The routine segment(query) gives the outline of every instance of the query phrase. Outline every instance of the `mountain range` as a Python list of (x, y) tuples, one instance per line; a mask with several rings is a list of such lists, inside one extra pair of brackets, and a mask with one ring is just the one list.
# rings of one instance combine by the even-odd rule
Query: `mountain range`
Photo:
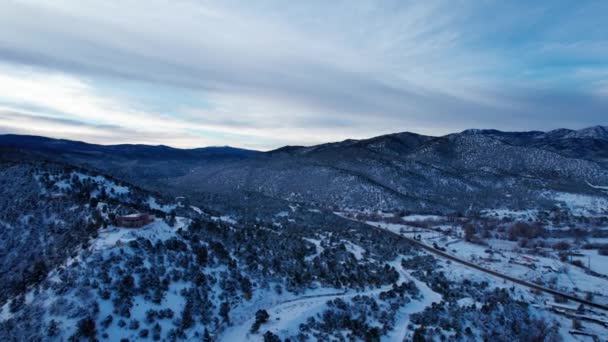
[(508, 132), (485, 129), (471, 129), (458, 133), (435, 137), (406, 132), (386, 135), (360, 140), (349, 140), (312, 146), (288, 146), (266, 152), (261, 152), (229, 147), (214, 147), (190, 149), (178, 149), (165, 146), (133, 145), (98, 145), (39, 137), (11, 135), (0, 136), (0, 148), (21, 155), (40, 154), (47, 158), (94, 169), (151, 189), (165, 189), (194, 198), (207, 194), (253, 193), (268, 197), (322, 206), (333, 206), (345, 208), (399, 209), (420, 212), (439, 213), (472, 211), (497, 207), (523, 209), (540, 206), (548, 208), (561, 205), (563, 196), (570, 194), (580, 194), (605, 197), (603, 186), (608, 185), (608, 127), (597, 126), (579, 130), (559, 129), (550, 131)]
[[(226, 147), (187, 149), (142, 145), (99, 145), (40, 137), (12, 135), (0, 135), (0, 285), (0, 341), (137, 341), (141, 340), (234, 341), (387, 341), (434, 340), (561, 341), (580, 331), (598, 340), (606, 340), (605, 317), (608, 243), (608, 166), (606, 162), (607, 129), (599, 126), (577, 131), (563, 129), (546, 132), (507, 132), (473, 129), (436, 138), (407, 132), (312, 146), (288, 146), (265, 152)], [(137, 217), (138, 212), (148, 218), (141, 225), (124, 227), (125, 218)], [(560, 294), (594, 305), (594, 309), (573, 304)], [(532, 291), (524, 282), (554, 291)]]

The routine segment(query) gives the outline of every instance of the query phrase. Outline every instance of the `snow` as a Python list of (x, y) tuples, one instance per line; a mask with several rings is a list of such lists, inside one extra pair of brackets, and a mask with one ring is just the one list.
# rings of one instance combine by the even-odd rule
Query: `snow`
[(141, 228), (126, 228), (110, 226), (99, 231), (98, 237), (93, 241), (92, 248), (97, 250), (114, 247), (118, 242), (125, 243), (141, 237), (154, 241), (157, 239), (164, 241), (174, 236), (177, 229), (181, 228), (187, 225), (188, 220), (181, 217), (176, 217), (176, 227), (170, 227), (162, 220), (157, 219), (153, 222)]
[[(390, 289), (393, 285), (387, 285), (380, 288), (374, 288), (363, 291), (352, 291), (338, 292), (334, 289), (328, 288), (322, 288), (310, 291), (299, 297), (288, 299), (265, 308), (270, 316), (269, 321), (263, 325), (260, 331), (271, 331), (280, 336), (295, 335), (299, 330), (299, 325), (305, 322), (308, 318), (324, 311), (328, 301), (339, 298), (347, 300), (359, 295), (375, 296)], [(401, 341), (406, 335), (410, 315), (423, 310), (434, 302), (441, 302), (441, 296), (430, 289), (422, 282), (414, 278), (401, 267), (401, 257), (389, 263), (398, 270), (401, 282), (413, 280), (421, 292), (420, 298), (414, 300), (403, 307), (398, 314), (396, 328), (382, 341)], [(260, 333), (252, 334), (248, 331), (256, 319), (253, 313), (249, 319), (240, 321), (224, 331), (219, 340), (224, 341), (260, 341)]]
[[(269, 330), (283, 335), (296, 332), (300, 324), (305, 322), (307, 318), (323, 311), (327, 301), (337, 298), (346, 298), (345, 292), (338, 292), (334, 289), (322, 289), (309, 292), (304, 296), (287, 300), (276, 305), (267, 310), (270, 316), (269, 321), (262, 326), (264, 331)], [(254, 314), (252, 317), (244, 321), (239, 322), (226, 330), (220, 337), (220, 341), (259, 341), (261, 337), (256, 334), (250, 334), (249, 330), (255, 319)], [(356, 293), (349, 295), (352, 296), (356, 295)]]
[[(535, 255), (530, 257), (538, 261), (531, 261), (523, 259), (524, 254), (514, 251), (506, 241), (500, 241), (504, 245), (494, 244), (495, 239), (486, 241), (491, 245), (492, 254), (485, 252), (490, 248), (461, 240), (454, 242), (447, 246), (448, 252), (464, 259), (472, 261), (479, 266), (532, 282), (540, 279), (546, 283), (554, 283), (556, 288), (571, 293), (586, 291), (597, 293), (603, 293), (606, 284), (606, 280), (587, 274), (583, 269), (560, 261), (557, 256), (547, 257)], [(592, 258), (592, 270), (595, 265), (600, 271), (606, 271), (606, 264), (601, 261), (607, 260), (596, 254)], [(535, 269), (522, 265), (509, 262), (510, 258), (523, 263), (529, 263), (534, 265)], [(440, 246), (444, 245), (441, 240), (437, 240)], [(489, 256), (497, 261), (488, 261)], [(586, 264), (587, 258), (580, 258)], [(598, 251), (584, 251), (589, 253)]]
[(516, 210), (506, 209), (489, 209), (481, 211), (481, 214), (486, 217), (491, 217), (499, 219), (508, 218), (515, 220), (523, 221), (534, 220), (538, 217), (538, 210), (532, 210), (534, 209), (526, 210)]
[(474, 298), (468, 297), (464, 297), (466, 298), (462, 298), (457, 301), (458, 305), (462, 307), (465, 307), (473, 305), (473, 304), (481, 306), (481, 303), (478, 302), (473, 299)]
[(0, 220), (0, 226), (4, 226), (10, 228), (14, 227), (10, 224), (2, 220)]
[(407, 222), (431, 221), (437, 221), (443, 219), (443, 217), (442, 216), (434, 215), (417, 215), (413, 214), (415, 215), (408, 215), (403, 217), (403, 220)]
[(162, 211), (166, 213), (168, 213), (176, 209), (177, 205), (173, 204), (169, 205), (161, 204), (158, 203), (156, 198), (150, 196), (147, 200), (146, 202), (151, 209), (154, 209)]
[(289, 215), (290, 214), (286, 211), (282, 211), (274, 215), (276, 217), (288, 217)]
[[(183, 306), (185, 301), (184, 297), (179, 294), (182, 289), (186, 288), (190, 285), (185, 282), (175, 282), (170, 284), (168, 291), (160, 304), (155, 304), (150, 301), (143, 298), (143, 296), (133, 296), (133, 306), (130, 312), (131, 316), (128, 320), (124, 319), (127, 323), (131, 320), (136, 319), (143, 327), (146, 319), (146, 312), (151, 309), (157, 310), (167, 308), (179, 308)], [(108, 341), (119, 341), (124, 338), (132, 340), (138, 340), (138, 330), (131, 330), (118, 326), (118, 321), (121, 317), (116, 317), (104, 332), (108, 334)], [(99, 316), (102, 319), (109, 315), (117, 316), (113, 312), (113, 305), (111, 300), (99, 300), (100, 309)], [(174, 327), (172, 319), (159, 319), (155, 321), (161, 326), (163, 332), (168, 331)], [(178, 315), (179, 311), (174, 314)]]
[(128, 218), (136, 218), (141, 216), (141, 214), (135, 213), (131, 214), (121, 216), (123, 217)]
[(14, 315), (10, 312), (9, 307), (9, 302), (6, 302), (0, 309), (0, 322), (2, 322), (10, 319)]
[(585, 265), (590, 264), (590, 269), (598, 273), (608, 276), (608, 256), (600, 255), (597, 250), (580, 250), (579, 252), (585, 255), (584, 257), (573, 257), (573, 259), (577, 259), (581, 261)]
[(600, 214), (608, 212), (608, 199), (603, 197), (577, 194), (562, 192), (545, 192), (543, 196), (562, 202), (564, 206), (570, 210), (573, 214), (581, 216), (596, 216)]
[(61, 181), (55, 183), (55, 187), (56, 186), (61, 190), (66, 190), (71, 189), (71, 184), (67, 183), (69, 182), (65, 180), (61, 180)]
[(415, 313), (421, 312), (433, 303), (440, 303), (442, 299), (441, 295), (433, 291), (423, 282), (411, 276), (409, 272), (404, 271), (400, 264), (393, 262), (392, 266), (398, 270), (402, 281), (406, 281), (413, 280), (421, 294), (420, 299), (407, 303), (404, 308), (401, 309), (397, 315), (394, 329), (380, 339), (383, 341), (402, 341), (407, 340), (408, 335), (408, 331), (407, 327), (409, 323), (410, 316)]
[(349, 241), (343, 240), (347, 250), (348, 251), (354, 255), (357, 260), (359, 260), (363, 259), (363, 254), (365, 253), (365, 249)]
[[(545, 286), (557, 289), (571, 294), (590, 292), (594, 294), (595, 301), (602, 303), (608, 303), (608, 296), (605, 295), (606, 279), (591, 275), (581, 268), (562, 261), (554, 250), (547, 249), (548, 256), (530, 255), (535, 261), (521, 259), (525, 254), (514, 242), (510, 241), (490, 239), (485, 240), (488, 246), (475, 244), (456, 238), (442, 235), (432, 230), (423, 230), (403, 224), (397, 224), (381, 222), (365, 222), (368, 224), (410, 237), (419, 236), (422, 242), (428, 245), (436, 244), (440, 247), (446, 248), (447, 252), (462, 259), (470, 261), (485, 268), (531, 282), (541, 281)], [(598, 255), (596, 250), (592, 251), (586, 251), (582, 253), (591, 255), (591, 269), (599, 273), (607, 274), (608, 257)], [(499, 283), (505, 282), (501, 279), (489, 276), (473, 269), (464, 269), (460, 273), (470, 277), (492, 278)], [(465, 266), (452, 262), (447, 268), (453, 273)], [(588, 260), (586, 256), (579, 259), (586, 265)]]
[(91, 180), (97, 184), (104, 185), (108, 193), (113, 193), (118, 195), (122, 195), (130, 193), (130, 189), (126, 186), (119, 185), (113, 181), (110, 180), (105, 177), (99, 175), (94, 177), (78, 172), (73, 172), (72, 175), (73, 177), (74, 175), (81, 181), (86, 180), (84, 179)]
[(212, 216), (211, 219), (215, 221), (221, 221), (230, 224), (236, 224), (237, 222), (235, 219), (230, 216), (224, 215), (225, 216), (215, 217), (217, 216)]
[(604, 190), (608, 191), (608, 186), (602, 186), (594, 185), (588, 182), (585, 182), (591, 187), (597, 189)]
[(316, 253), (313, 255), (308, 256), (305, 258), (308, 262), (309, 261), (313, 259), (322, 253), (324, 249), (321, 245), (321, 240), (309, 238), (305, 238), (303, 239), (311, 243), (313, 243), (316, 247)]

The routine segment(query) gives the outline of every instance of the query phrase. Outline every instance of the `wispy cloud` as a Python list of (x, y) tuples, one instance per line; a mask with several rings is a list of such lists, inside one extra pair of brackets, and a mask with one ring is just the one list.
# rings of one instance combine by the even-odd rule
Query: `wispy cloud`
[[(338, 2), (309, 1), (300, 3), (187, 0), (172, 1), (150, 0), (143, 6), (140, 1), (100, 2), (23, 0), (3, 3), (0, 18), (0, 103), (14, 112), (29, 112), (54, 120), (66, 119), (87, 124), (100, 135), (89, 134), (99, 142), (121, 142), (127, 139), (190, 146), (226, 144), (267, 149), (286, 144), (306, 144), (408, 130), (429, 134), (441, 134), (470, 127), (495, 127), (507, 129), (548, 129), (560, 126), (580, 127), (593, 124), (606, 124), (605, 76), (600, 70), (608, 67), (606, 52), (607, 37), (593, 25), (601, 25), (603, 4), (582, 2), (576, 6), (551, 1), (525, 4), (459, 1), (403, 2), (350, 1)], [(29, 131), (48, 132), (50, 123), (29, 118)], [(112, 125), (125, 130), (125, 134), (105, 136), (102, 125)], [(65, 137), (76, 137), (75, 133), (64, 130)], [(487, 20), (498, 12), (502, 14), (495, 20)], [(566, 28), (559, 20), (570, 22)]]

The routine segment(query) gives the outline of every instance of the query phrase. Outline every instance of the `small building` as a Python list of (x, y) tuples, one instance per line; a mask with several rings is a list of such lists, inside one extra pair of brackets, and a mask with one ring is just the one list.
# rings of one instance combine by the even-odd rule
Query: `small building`
[(116, 221), (116, 225), (119, 226), (131, 228), (139, 228), (144, 226), (154, 221), (154, 216), (149, 214), (143, 213), (136, 213), (127, 215), (117, 216)]

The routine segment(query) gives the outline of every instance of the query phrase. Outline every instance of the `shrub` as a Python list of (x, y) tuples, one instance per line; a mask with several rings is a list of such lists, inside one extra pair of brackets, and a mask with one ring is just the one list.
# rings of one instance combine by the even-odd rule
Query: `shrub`
[(95, 337), (96, 331), (95, 321), (90, 317), (86, 317), (88, 318), (81, 319), (77, 324), (77, 335), (81, 337), (85, 337), (91, 339)]
[(266, 310), (261, 309), (257, 311), (255, 315), (256, 319), (252, 326), (250, 330), (251, 333), (256, 333), (261, 325), (262, 324), (267, 322), (270, 316)]
[(570, 249), (570, 245), (568, 242), (564, 241), (562, 241), (555, 243), (552, 247), (553, 249), (558, 250), (568, 250)]

